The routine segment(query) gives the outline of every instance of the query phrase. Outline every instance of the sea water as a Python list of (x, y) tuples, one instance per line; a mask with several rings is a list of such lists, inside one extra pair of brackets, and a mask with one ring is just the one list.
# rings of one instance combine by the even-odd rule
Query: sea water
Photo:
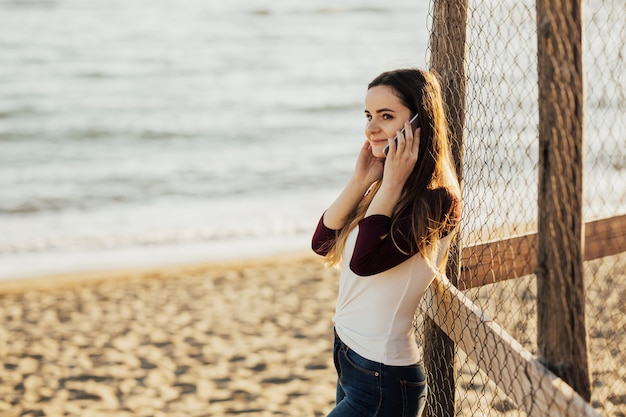
[[(156, 0), (15, 0), (0, 2), (0, 278), (229, 259), (308, 250), (311, 234), (321, 214), (349, 177), (364, 137), (363, 99), (367, 83), (381, 71), (404, 66), (427, 67), (430, 2), (409, 0), (386, 2), (367, 0), (271, 0), (190, 1)], [(475, 192), (489, 193), (477, 185)], [(527, 168), (534, 170), (532, 157)]]
[(310, 235), (320, 215), (349, 174), (364, 136), (363, 97), (367, 83), (382, 70), (408, 65), (424, 67), (428, 37), (428, 3), (403, 0), (391, 5), (373, 1), (255, 1), (87, 0), (0, 2), (0, 276), (7, 277), (244, 257), (308, 249)]

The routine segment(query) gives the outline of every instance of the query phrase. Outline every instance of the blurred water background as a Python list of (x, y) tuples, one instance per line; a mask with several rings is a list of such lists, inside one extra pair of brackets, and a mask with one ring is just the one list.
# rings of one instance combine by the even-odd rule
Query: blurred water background
[(284, 0), (177, 1), (169, 0), (17, 0), (0, 2), (0, 277), (236, 258), (308, 249), (310, 235), (320, 214), (349, 174), (364, 135), (363, 97), (367, 83), (380, 71), (399, 66), (425, 66), (428, 2), (398, 1), (393, 6), (372, 0), (318, 0), (303, 2)]
[[(0, 0), (0, 278), (228, 259), (308, 250), (310, 235), (318, 219), (350, 174), (363, 139), (363, 98), (367, 83), (381, 71), (404, 66), (428, 67), (429, 2), (406, 0), (383, 2), (371, 0), (280, 0), (178, 1), (168, 0)], [(533, 132), (527, 132), (527, 141), (535, 140)], [(531, 157), (527, 168), (535, 169)], [(490, 190), (473, 189), (484, 194)]]

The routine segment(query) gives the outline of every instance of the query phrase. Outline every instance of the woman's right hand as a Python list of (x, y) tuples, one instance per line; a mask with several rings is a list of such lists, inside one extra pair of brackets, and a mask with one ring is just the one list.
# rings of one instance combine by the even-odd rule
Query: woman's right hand
[(376, 181), (381, 179), (383, 175), (384, 165), (384, 159), (375, 157), (372, 152), (371, 144), (366, 140), (361, 149), (356, 165), (354, 175), (354, 180), (363, 184), (363, 187), (367, 188)]

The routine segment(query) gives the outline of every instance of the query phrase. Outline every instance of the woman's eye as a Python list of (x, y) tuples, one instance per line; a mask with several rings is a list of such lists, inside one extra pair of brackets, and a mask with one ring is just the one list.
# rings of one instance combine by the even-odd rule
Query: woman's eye
[(393, 116), (388, 114), (384, 114), (383, 117), (384, 120), (392, 120), (393, 118)]

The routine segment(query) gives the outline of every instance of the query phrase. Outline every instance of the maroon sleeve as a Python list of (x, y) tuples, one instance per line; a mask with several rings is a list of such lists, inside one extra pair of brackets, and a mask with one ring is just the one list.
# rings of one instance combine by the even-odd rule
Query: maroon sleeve
[[(410, 218), (399, 219), (394, 230), (395, 243), (391, 236), (391, 219), (384, 215), (373, 215), (364, 218), (359, 223), (359, 229), (353, 254), (350, 263), (351, 271), (360, 276), (370, 276), (379, 273), (396, 266), (408, 259), (415, 253), (403, 230), (408, 230)], [(396, 242), (402, 250), (397, 247)]]
[[(392, 220), (386, 215), (372, 215), (362, 219), (359, 223), (359, 228), (354, 249), (349, 266), (354, 273), (360, 276), (371, 276), (392, 268), (402, 263), (417, 253), (417, 247), (412, 237), (412, 220), (410, 216), (400, 217), (395, 223), (392, 231), (391, 226)], [(330, 229), (323, 224), (323, 215), (319, 221), (312, 240), (312, 249), (318, 254), (325, 256), (334, 245), (339, 231)], [(446, 214), (450, 226), (444, 229), (443, 237), (452, 231), (460, 219), (461, 211), (461, 204), (459, 199), (450, 195), (447, 191), (443, 190), (446, 194), (441, 201), (445, 209), (441, 211)]]
[[(410, 216), (402, 216), (396, 221), (392, 231), (390, 218), (383, 215), (373, 215), (362, 219), (359, 223), (359, 230), (353, 254), (350, 263), (351, 271), (360, 276), (370, 276), (392, 268), (405, 261), (417, 253), (418, 249), (412, 235), (412, 220)], [(435, 190), (428, 196), (432, 202), (438, 201), (443, 206), (441, 211), (445, 217), (440, 221), (446, 221), (447, 225), (444, 229), (441, 238), (452, 232), (460, 220), (461, 214), (461, 200), (453, 196), (443, 188)], [(436, 197), (435, 193), (445, 193)]]
[(333, 246), (335, 242), (337, 237), (338, 231), (329, 228), (324, 225), (323, 220), (324, 216), (322, 215), (319, 221), (316, 229), (313, 236), (312, 241), (312, 248), (314, 252), (320, 255), (325, 256), (330, 250)]

